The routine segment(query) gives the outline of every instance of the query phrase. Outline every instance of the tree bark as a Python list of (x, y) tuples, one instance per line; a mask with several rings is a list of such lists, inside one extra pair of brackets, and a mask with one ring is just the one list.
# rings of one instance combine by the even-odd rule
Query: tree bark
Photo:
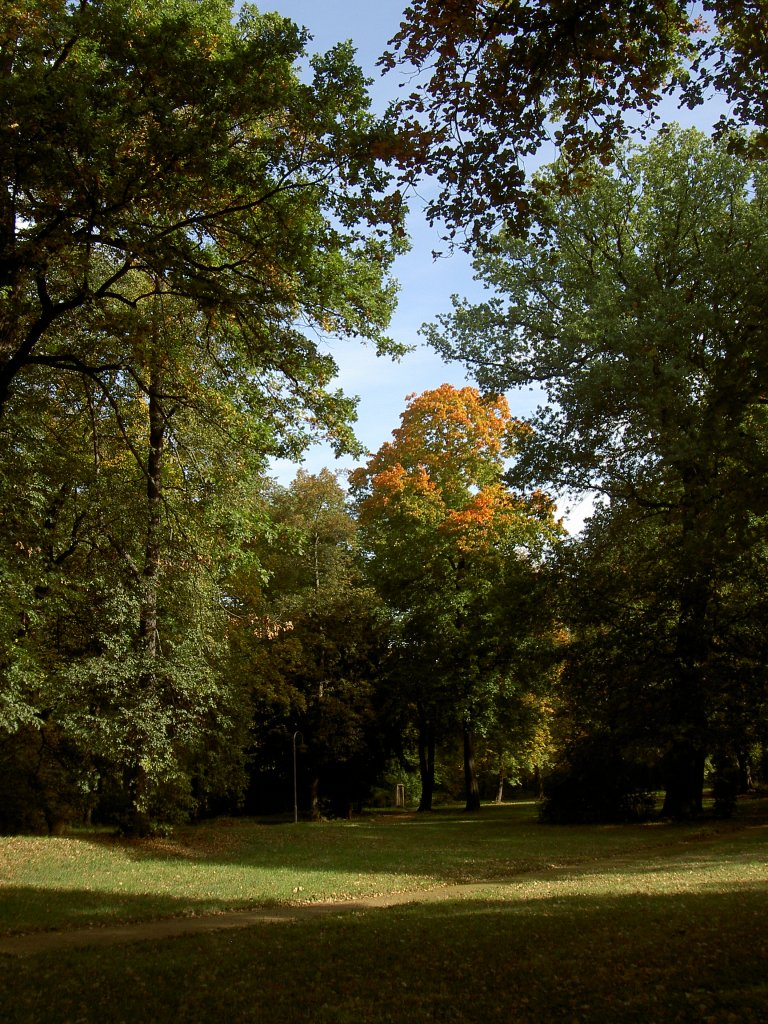
[(465, 723), (463, 732), (465, 788), (466, 792), (466, 802), (465, 811), (474, 812), (480, 810), (480, 796), (475, 764), (475, 734), (469, 723)]
[(435, 742), (434, 727), (432, 723), (422, 719), (419, 726), (418, 748), (421, 785), (421, 796), (418, 811), (423, 812), (432, 811), (432, 806), (435, 777)]
[(497, 774), (497, 793), (495, 802), (500, 805), (503, 801), (504, 786), (506, 781), (506, 775), (503, 766), (500, 766)]
[(743, 795), (752, 791), (754, 787), (751, 759), (747, 750), (740, 748), (736, 750), (736, 756), (738, 765), (739, 781), (739, 794)]
[(153, 371), (149, 390), (148, 401), (149, 427), (146, 492), (147, 502), (147, 524), (143, 573), (143, 590), (140, 616), (139, 633), (141, 649), (148, 659), (155, 659), (157, 652), (158, 611), (158, 581), (161, 556), (162, 486), (161, 478), (165, 435), (165, 424), (156, 375)]
[[(141, 601), (139, 616), (139, 647), (145, 663), (138, 684), (143, 691), (150, 691), (156, 687), (156, 661), (158, 650), (158, 588), (162, 544), (161, 537), (162, 515), (162, 475), (165, 433), (165, 426), (157, 370), (152, 368), (148, 393), (148, 448), (146, 470), (146, 507), (147, 515)], [(152, 831), (149, 810), (150, 777), (143, 763), (143, 743), (139, 740), (133, 753), (129, 787), (131, 801), (129, 831), (140, 836)]]
[(320, 780), (318, 775), (313, 772), (310, 788), (310, 812), (312, 821), (320, 821), (322, 818), (320, 807), (319, 793), (320, 787)]
[(683, 741), (676, 741), (665, 760), (665, 773), (666, 777), (665, 794), (662, 816), (678, 820), (685, 820), (696, 816), (702, 812), (705, 756), (704, 751), (697, 745)]
[(675, 651), (676, 670), (670, 704), (669, 723), (672, 731), (670, 748), (665, 759), (665, 797), (662, 813), (664, 817), (680, 820), (696, 816), (702, 812), (704, 778), (706, 725), (702, 672), (709, 648), (706, 620), (710, 597), (710, 586), (705, 576), (699, 573), (697, 578), (689, 580), (682, 588)]

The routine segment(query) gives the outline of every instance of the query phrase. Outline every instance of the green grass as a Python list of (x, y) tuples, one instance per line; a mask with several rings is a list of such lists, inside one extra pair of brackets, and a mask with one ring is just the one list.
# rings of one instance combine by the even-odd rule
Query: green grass
[(148, 918), (171, 914), (444, 886), (457, 881), (508, 880), (506, 889), (489, 889), (487, 896), (364, 911), (177, 939), (0, 960), (0, 1006), (7, 1022), (172, 1021), (358, 1022), (499, 1021), (543, 1024), (552, 1021), (724, 1024), (757, 1024), (768, 1018), (768, 807), (758, 801), (746, 803), (736, 823), (585, 828), (539, 827), (531, 805), (485, 808), (477, 819), (450, 811), (409, 819), (391, 816), (315, 825), (260, 825), (253, 822), (223, 822), (180, 831), (169, 842), (129, 843), (86, 834), (59, 839), (0, 839), (0, 922), (6, 932)]
[(350, 898), (378, 893), (422, 890), (453, 883), (508, 879), (523, 874), (587, 865), (596, 859), (668, 857), (713, 834), (721, 843), (732, 828), (716, 830), (710, 822), (693, 826), (645, 825), (630, 827), (555, 828), (537, 825), (533, 804), (486, 807), (478, 818), (448, 811), (426, 816), (381, 815), (342, 823), (265, 825), (246, 820), (226, 820), (178, 830), (170, 840), (121, 841), (104, 834), (86, 832), (57, 838), (0, 837), (0, 931), (9, 932), (145, 919), (284, 903)]

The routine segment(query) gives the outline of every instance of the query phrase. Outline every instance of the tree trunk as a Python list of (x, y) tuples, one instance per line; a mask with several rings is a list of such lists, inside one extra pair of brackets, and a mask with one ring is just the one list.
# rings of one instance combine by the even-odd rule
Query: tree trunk
[(504, 768), (500, 766), (497, 775), (497, 794), (495, 800), (496, 804), (501, 804), (503, 800), (504, 785), (506, 780), (505, 775)]
[(736, 752), (739, 776), (739, 794), (743, 795), (752, 791), (754, 787), (752, 772), (752, 766), (749, 752), (743, 748), (739, 748)]
[(475, 764), (475, 735), (470, 725), (465, 722), (463, 733), (464, 745), (464, 765), (466, 800), (465, 811), (474, 812), (480, 810), (480, 796)]
[[(145, 664), (138, 683), (142, 691), (151, 692), (156, 686), (156, 661), (158, 650), (158, 590), (161, 553), (162, 499), (162, 469), (165, 435), (165, 424), (156, 370), (152, 369), (148, 397), (148, 416), (149, 426), (146, 480), (147, 515), (141, 601), (139, 616), (139, 647)], [(129, 789), (131, 804), (127, 828), (132, 834), (145, 835), (151, 831), (151, 821), (149, 812), (150, 778), (144, 763), (144, 741), (137, 737), (129, 777)]]
[(703, 798), (706, 724), (702, 672), (709, 648), (706, 620), (710, 596), (710, 587), (705, 577), (690, 580), (682, 587), (675, 653), (676, 674), (673, 683), (674, 689), (671, 695), (669, 722), (672, 731), (670, 748), (665, 759), (665, 798), (662, 813), (664, 817), (680, 820), (693, 817), (701, 813)]
[(319, 776), (313, 773), (310, 789), (310, 808), (312, 821), (320, 821), (322, 818), (319, 799), (320, 781)]
[(702, 812), (705, 755), (702, 749), (690, 743), (679, 741), (673, 745), (665, 760), (665, 773), (666, 777), (665, 794), (662, 816), (678, 820), (685, 820), (696, 816)]
[(418, 748), (421, 785), (421, 796), (418, 811), (423, 812), (431, 811), (433, 797), (435, 774), (435, 746), (434, 725), (422, 719), (419, 727)]
[(153, 372), (148, 398), (149, 430), (149, 442), (146, 489), (147, 503), (147, 525), (143, 574), (143, 589), (140, 615), (139, 634), (142, 651), (150, 661), (157, 656), (158, 605), (158, 581), (161, 556), (162, 484), (161, 476), (165, 435), (165, 423), (155, 374)]
[(537, 763), (534, 767), (533, 778), (534, 789), (538, 800), (542, 800), (544, 796), (543, 774), (540, 767)]

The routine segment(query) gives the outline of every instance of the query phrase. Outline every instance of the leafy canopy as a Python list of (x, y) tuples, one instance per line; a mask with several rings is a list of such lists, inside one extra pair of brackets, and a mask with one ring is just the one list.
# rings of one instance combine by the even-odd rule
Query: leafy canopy
[(428, 173), (440, 184), (426, 210), (431, 221), (444, 221), (452, 237), (465, 228), (474, 243), (503, 221), (521, 228), (538, 209), (538, 195), (525, 163), (552, 142), (564, 157), (563, 173), (593, 156), (608, 162), (635, 125), (658, 119), (655, 111), (665, 94), (675, 94), (690, 107), (703, 102), (715, 89), (730, 106), (717, 125), (720, 132), (737, 124), (758, 129), (748, 145), (754, 153), (764, 152), (768, 127), (767, 55), (764, 43), (764, 5), (718, 0), (695, 4), (679, 0), (604, 0), (600, 3), (566, 0), (412, 0), (383, 67), (416, 71), (416, 88), (399, 104), (403, 134), (398, 151), (408, 179)]
[[(766, 165), (732, 153), (726, 139), (716, 143), (693, 131), (668, 130), (643, 149), (623, 152), (614, 168), (587, 165), (577, 190), (565, 194), (556, 186), (558, 167), (541, 174), (542, 212), (538, 227), (525, 239), (503, 231), (478, 258), (479, 274), (496, 292), (479, 306), (461, 302), (429, 335), (443, 354), (467, 361), (484, 387), (540, 383), (549, 402), (538, 410), (511, 474), (516, 481), (600, 491), (607, 501), (592, 521), (569, 616), (576, 633), (567, 679), (590, 692), (605, 710), (607, 734), (617, 731), (609, 716), (617, 714), (639, 750), (661, 759), (666, 789), (664, 813), (678, 817), (700, 811), (704, 756), (723, 740), (720, 708), (762, 701), (761, 684), (750, 676), (756, 653), (748, 636), (726, 625), (740, 601), (754, 601), (746, 580), (763, 556), (768, 454), (764, 369), (768, 356), (766, 328)], [(653, 736), (634, 726), (633, 711), (645, 697)], [(739, 664), (751, 690), (745, 700), (734, 667)], [(730, 722), (731, 737), (750, 734), (744, 719), (735, 725)], [(616, 688), (617, 676), (631, 684)]]
[[(303, 83), (296, 71), (306, 38), (289, 20), (244, 5), (234, 21), (230, 4), (219, 0), (82, 0), (32, 0), (4, 5), (0, 18), (0, 95), (4, 112), (0, 148), (0, 406), (5, 406), (15, 380), (35, 364), (75, 373), (122, 362), (114, 343), (95, 352), (71, 334), (71, 323), (85, 311), (117, 304), (133, 307), (152, 292), (183, 297), (230, 340), (233, 373), (257, 372), (271, 389), (279, 379), (330, 428), (349, 417), (352, 409), (326, 391), (336, 366), (308, 336), (306, 328), (369, 339), (381, 350), (398, 350), (383, 334), (395, 299), (388, 268), (402, 241), (400, 200), (376, 154), (391, 129), (369, 113), (365, 80), (344, 44), (312, 60), (312, 82)], [(136, 272), (145, 277), (145, 292), (135, 294)]]
[(525, 241), (503, 232), (477, 260), (479, 274), (496, 292), (488, 301), (475, 305), (456, 300), (454, 312), (426, 334), (444, 356), (465, 360), (484, 387), (502, 388), (539, 383), (550, 401), (539, 409), (514, 469), (515, 477), (579, 489), (597, 487), (610, 496), (648, 508), (667, 509), (696, 483), (702, 508), (727, 507), (735, 514), (748, 494), (760, 509), (759, 488), (749, 483), (765, 472), (764, 407), (765, 324), (766, 166), (729, 154), (727, 142), (713, 143), (697, 132), (670, 130), (644, 149), (626, 151), (614, 170), (592, 165), (584, 174), (583, 187), (566, 196), (550, 186), (559, 168), (544, 171), (539, 182), (547, 199), (540, 228)]

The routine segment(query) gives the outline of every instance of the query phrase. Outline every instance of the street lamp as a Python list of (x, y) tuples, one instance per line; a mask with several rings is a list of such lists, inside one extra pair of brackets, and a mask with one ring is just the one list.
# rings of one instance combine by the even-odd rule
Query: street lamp
[(301, 737), (302, 745), (304, 741), (303, 734), (298, 730), (294, 732), (292, 739), (293, 757), (293, 779), (294, 801), (294, 823), (298, 823), (297, 777), (297, 737)]

